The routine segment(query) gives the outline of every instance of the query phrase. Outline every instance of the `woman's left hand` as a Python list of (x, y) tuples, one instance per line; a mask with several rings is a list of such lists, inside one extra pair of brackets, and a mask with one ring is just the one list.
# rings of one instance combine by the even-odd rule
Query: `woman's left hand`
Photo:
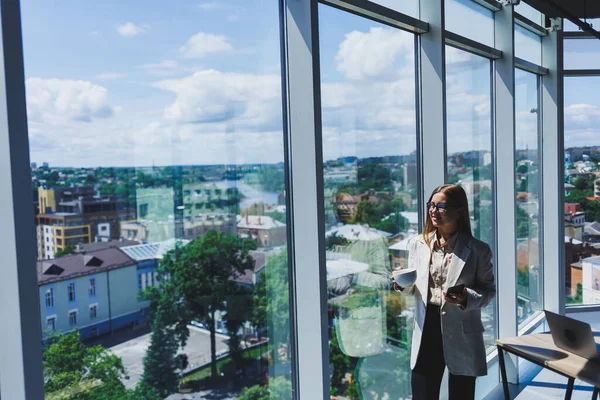
[(444, 293), (444, 297), (446, 301), (453, 304), (462, 305), (466, 305), (467, 297), (466, 292), (466, 288), (463, 293), (458, 294), (454, 293)]

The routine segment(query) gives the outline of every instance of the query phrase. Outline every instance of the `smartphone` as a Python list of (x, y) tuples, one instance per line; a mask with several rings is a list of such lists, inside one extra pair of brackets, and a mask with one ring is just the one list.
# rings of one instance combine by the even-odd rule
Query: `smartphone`
[(464, 284), (460, 284), (449, 288), (447, 290), (447, 294), (452, 294), (456, 295), (463, 294), (465, 289), (465, 285)]

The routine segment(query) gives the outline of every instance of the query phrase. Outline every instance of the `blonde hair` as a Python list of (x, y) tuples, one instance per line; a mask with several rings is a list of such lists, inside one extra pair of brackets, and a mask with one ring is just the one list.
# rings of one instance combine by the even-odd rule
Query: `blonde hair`
[[(453, 209), (462, 209), (458, 219), (458, 231), (472, 237), (471, 225), (470, 223), (468, 201), (465, 191), (461, 186), (451, 184), (447, 184), (435, 188), (429, 198), (428, 202), (430, 202), (435, 194), (442, 193), (446, 196), (446, 204)], [(426, 219), (424, 229), (422, 234), (426, 244), (430, 247), (430, 242), (429, 237), (436, 229), (433, 225), (429, 211), (430, 210), (426, 210)]]

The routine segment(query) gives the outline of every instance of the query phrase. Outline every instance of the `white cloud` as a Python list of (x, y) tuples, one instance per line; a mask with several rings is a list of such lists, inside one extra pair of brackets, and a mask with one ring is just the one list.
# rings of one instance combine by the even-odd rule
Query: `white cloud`
[(131, 22), (128, 22), (123, 25), (117, 26), (117, 31), (121, 36), (126, 37), (132, 37), (146, 32), (150, 28), (146, 25), (137, 25)]
[(345, 39), (340, 45), (336, 58), (337, 70), (344, 74), (348, 79), (364, 79), (386, 76), (394, 76), (399, 74), (398, 66), (406, 59), (413, 60), (414, 36), (405, 32), (389, 28), (378, 28), (372, 28), (367, 32), (354, 31), (345, 35)]
[(575, 128), (588, 127), (591, 125), (598, 125), (600, 122), (600, 107), (588, 104), (573, 104), (565, 107), (565, 119), (566, 117), (565, 127), (570, 128)]
[(335, 58), (325, 54), (321, 54), (321, 62), (325, 64), (323, 70), (329, 70), (334, 66), (342, 75), (341, 79), (336, 76), (335, 81), (324, 78), (321, 88), (323, 131), (323, 149), (325, 159), (337, 158), (341, 155), (362, 157), (409, 154), (416, 149), (416, 123), (414, 65), (414, 37), (392, 29), (384, 28), (372, 28), (367, 32), (354, 31), (345, 35), (344, 39), (339, 45)]
[(600, 134), (600, 107), (589, 104), (572, 104), (565, 107), (564, 111), (565, 115), (565, 147), (586, 146), (597, 145)]
[(229, 73), (212, 70), (203, 70), (185, 78), (166, 80), (155, 83), (156, 87), (175, 93), (176, 97), (175, 101), (165, 109), (165, 119), (180, 123), (211, 124), (226, 123), (236, 124), (235, 127), (253, 131), (281, 129), (281, 100), (280, 75), (264, 75)]
[(89, 122), (93, 120), (111, 117), (119, 109), (110, 105), (108, 101), (108, 92), (106, 88), (88, 81), (61, 79), (28, 78), (26, 82), (28, 117), (35, 121), (41, 121), (51, 124), (60, 124), (72, 121)]
[(96, 76), (97, 79), (104, 80), (114, 80), (126, 77), (128, 75), (124, 73), (112, 72), (106, 72)]
[(216, 35), (208, 33), (200, 32), (189, 38), (186, 44), (179, 49), (185, 58), (202, 58), (209, 54), (228, 52), (232, 51), (233, 47), (225, 36)]
[(173, 60), (164, 60), (157, 63), (151, 63), (143, 65), (142, 68), (146, 70), (150, 74), (158, 76), (165, 76), (172, 75), (179, 71), (179, 65), (177, 61)]

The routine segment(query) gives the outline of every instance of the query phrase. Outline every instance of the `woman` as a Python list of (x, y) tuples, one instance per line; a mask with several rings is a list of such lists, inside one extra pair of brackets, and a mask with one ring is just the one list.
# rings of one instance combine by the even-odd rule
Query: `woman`
[[(411, 239), (408, 244), (408, 268), (416, 268), (418, 276), (414, 285), (404, 288), (398, 286), (392, 276), (395, 290), (405, 295), (415, 295), (415, 311), (411, 358), (413, 400), (438, 400), (445, 366), (449, 371), (449, 400), (474, 399), (476, 377), (487, 374), (486, 352), (483, 339), (484, 328), (481, 319), (481, 309), (490, 303), (496, 292), (491, 261), (492, 255), (489, 245), (472, 237), (466, 193), (459, 185), (443, 185), (434, 190), (427, 203), (427, 216), (423, 234)], [(459, 291), (447, 289), (458, 285), (465, 285)]]

